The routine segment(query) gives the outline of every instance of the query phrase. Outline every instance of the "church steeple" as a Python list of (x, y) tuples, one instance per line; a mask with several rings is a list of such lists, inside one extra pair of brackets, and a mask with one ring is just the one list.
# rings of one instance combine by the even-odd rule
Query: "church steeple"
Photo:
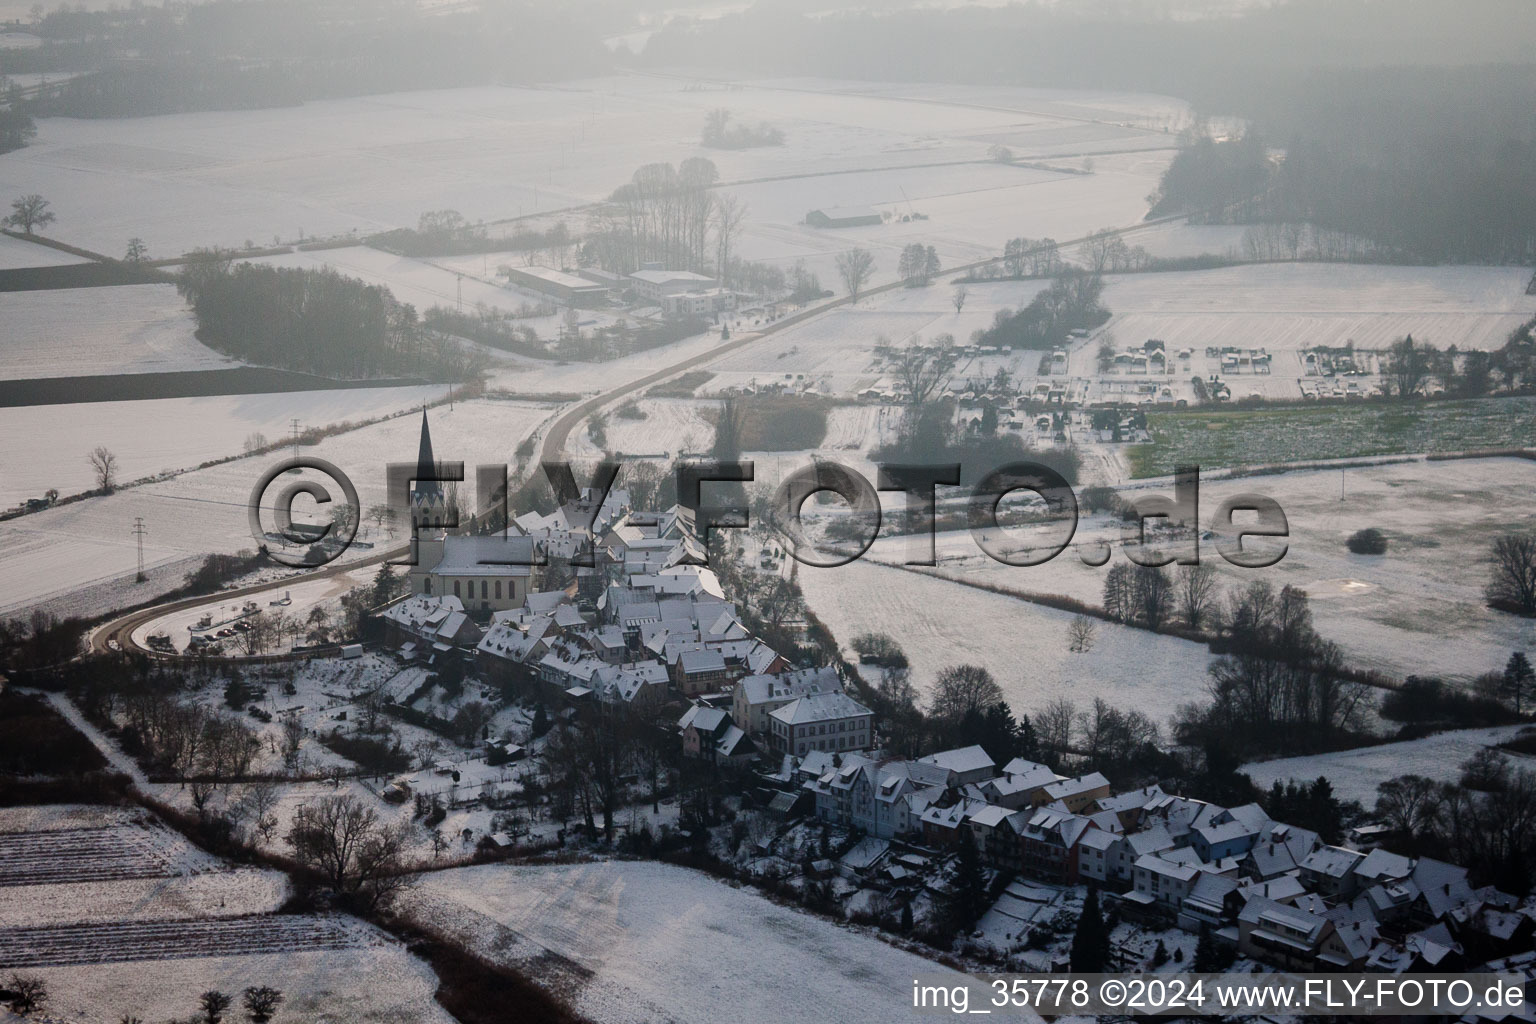
[(429, 479), (435, 475), (436, 461), (434, 457), (426, 409), (424, 405), (422, 415), (418, 458), (414, 488), (414, 498), (417, 504), (441, 501), (443, 497), (441, 485), (437, 480)]

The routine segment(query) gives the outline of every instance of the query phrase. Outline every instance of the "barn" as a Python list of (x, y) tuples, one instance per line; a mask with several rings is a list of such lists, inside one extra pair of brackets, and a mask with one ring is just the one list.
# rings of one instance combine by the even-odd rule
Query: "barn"
[(820, 228), (836, 228), (877, 225), (884, 223), (880, 213), (872, 207), (862, 206), (838, 207), (813, 210), (807, 214), (805, 220), (808, 225)]

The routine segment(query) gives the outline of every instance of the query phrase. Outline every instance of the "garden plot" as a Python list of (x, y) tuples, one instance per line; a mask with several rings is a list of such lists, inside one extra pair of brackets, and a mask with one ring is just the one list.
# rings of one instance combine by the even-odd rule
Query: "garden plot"
[(0, 929), (0, 962), (16, 968), (54, 967), (121, 962), (289, 953), (349, 949), (369, 940), (351, 919), (316, 916), (286, 915), (257, 915), (237, 918), (190, 921), (138, 921)]
[(289, 894), (288, 880), (281, 872), (227, 868), (208, 873), (172, 877), (0, 887), (0, 921), (7, 926), (35, 927), (84, 923), (242, 916), (277, 911)]
[[(196, 555), (253, 549), (254, 545), (247, 519), (247, 502), (258, 477), (285, 453), (233, 461), (0, 523), (0, 577), (8, 581), (0, 597), (0, 608), (14, 608), (135, 571), (136, 545), (130, 530), (134, 517), (143, 516), (150, 534), (144, 546), (147, 566)], [(444, 460), (462, 460), (471, 479), (477, 463), (515, 463), (514, 448), (551, 414), (551, 408), (531, 403), (480, 400), (434, 409), (430, 415), (436, 456)], [(387, 463), (415, 461), (419, 445), (420, 417), (406, 415), (328, 438), (300, 453), (329, 460), (353, 478), (363, 509), (385, 500)], [(460, 492), (469, 501), (474, 485), (470, 478)], [(370, 550), (355, 547), (349, 555), (366, 556)], [(235, 398), (196, 401), (234, 403)], [(185, 429), (197, 430), (197, 423), (188, 421)], [(351, 392), (325, 392), (326, 397)]]
[(188, 857), (192, 851), (164, 826), (145, 824), (138, 827), (113, 827), (55, 830), (44, 833), (12, 833), (0, 835), (0, 887), (167, 877), (195, 867), (176, 863)]
[(0, 293), (0, 319), (7, 325), (0, 339), (0, 379), (12, 379), (217, 369), (241, 365), (201, 344), (194, 336), (195, 321), (172, 284), (155, 284), (118, 287), (71, 289)]
[(1157, 411), (1147, 416), (1152, 442), (1121, 448), (1135, 476), (1146, 477), (1168, 474), (1178, 465), (1198, 465), (1209, 469), (1283, 464), (1287, 462), (1507, 449), (1527, 445), (1536, 431), (1536, 399), (1516, 397), (1425, 403), (1371, 402), (1329, 407), (1310, 406), (1273, 409), (1228, 409), (1215, 416), (1195, 412)]
[[(602, 862), (540, 867), (485, 866), (450, 870), (425, 876), (407, 911), (412, 917), (469, 940), (481, 954), (516, 964), (537, 964), (548, 974), (552, 953), (577, 969), (566, 968), (560, 981), (578, 987), (571, 997), (577, 1011), (604, 1024), (668, 1019), (683, 1024), (728, 1020), (743, 1022), (899, 1019), (907, 1013), (913, 976), (945, 974), (943, 967), (866, 935), (777, 904), (688, 869), (646, 862)], [(793, 991), (767, 1001), (744, 999), (743, 992), (762, 990), (795, 978)]]
[(91, 262), (86, 258), (8, 235), (0, 235), (0, 270), (70, 265)]
[[(1294, 779), (1306, 782), (1325, 775), (1339, 799), (1359, 801), (1368, 809), (1375, 804), (1377, 786), (1399, 775), (1416, 774), (1444, 783), (1455, 783), (1460, 777), (1462, 763), (1483, 749), (1508, 740), (1526, 726), (1516, 725), (1444, 732), (1421, 739), (1321, 754), (1250, 763), (1241, 767), (1260, 788), (1267, 789), (1275, 782)], [(1531, 759), (1511, 754), (1519, 767), (1531, 767)]]
[(901, 645), (911, 662), (914, 682), (924, 698), (940, 669), (966, 663), (984, 666), (994, 675), (1015, 713), (1033, 712), (1054, 698), (1067, 697), (1082, 706), (1098, 696), (1119, 707), (1136, 707), (1163, 724), (1179, 705), (1203, 695), (1210, 654), (1204, 645), (1107, 623), (1099, 623), (1093, 650), (1083, 654), (1069, 653), (1067, 633), (1072, 614), (940, 579), (863, 560), (839, 568), (817, 569), (800, 566), (799, 578), (809, 606), (845, 648), (856, 635), (866, 632), (887, 632)]
[(190, 949), (187, 958), (145, 960), (141, 954), (154, 948), (142, 940), (136, 949), (131, 936), (116, 936), (127, 943), (127, 958), (27, 970), (48, 983), (51, 1013), (84, 1024), (116, 1024), (126, 1011), (149, 1020), (183, 1019), (196, 1010), (199, 993), (212, 989), (237, 994), (248, 986), (267, 985), (283, 991), (285, 998), (277, 1019), (327, 1021), (336, 1024), (381, 1024), (400, 1021), (452, 1024), (453, 1019), (432, 999), (438, 983), (429, 967), (378, 932), (357, 922), (322, 924), (315, 917), (279, 916), (248, 919), (248, 925), (197, 923), (186, 933), (194, 940), (211, 934), (218, 945)]

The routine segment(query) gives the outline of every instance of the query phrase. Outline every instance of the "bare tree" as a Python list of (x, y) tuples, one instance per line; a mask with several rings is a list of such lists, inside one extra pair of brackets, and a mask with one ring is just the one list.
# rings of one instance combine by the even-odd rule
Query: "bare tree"
[(405, 864), (409, 824), (391, 825), (381, 822), (375, 811), (350, 793), (327, 796), (298, 808), (286, 839), (297, 857), (322, 875), (332, 890), (371, 909), (385, 904), (411, 882)]
[(1402, 400), (1413, 399), (1430, 375), (1432, 364), (1438, 353), (1432, 346), (1416, 344), (1410, 334), (1391, 346), (1383, 368), (1383, 374), (1389, 391)]
[(955, 308), (957, 314), (962, 311), (966, 302), (968, 295), (968, 290), (964, 284), (957, 284), (953, 290), (951, 300)]
[(56, 219), (49, 208), (50, 202), (38, 194), (26, 194), (13, 201), (12, 206), (13, 213), (3, 221), (9, 226), (21, 229), (25, 235), (32, 235), (35, 228), (45, 227)]
[(280, 990), (267, 986), (254, 986), (245, 988), (243, 995), (243, 1003), (250, 1020), (255, 1024), (264, 1024), (272, 1018), (284, 997)]
[(716, 262), (717, 276), (722, 286), (729, 286), (731, 250), (747, 212), (747, 206), (735, 194), (725, 193), (713, 196), (712, 217), (715, 235)]
[(252, 827), (266, 840), (270, 841), (278, 823), (275, 813), (279, 796), (278, 788), (272, 783), (263, 781), (252, 784), (247, 791), (244, 801), (251, 816)]
[(1411, 774), (1394, 778), (1378, 786), (1378, 796), (1375, 813), (1382, 823), (1394, 832), (1405, 837), (1416, 837), (1425, 833), (1432, 825), (1440, 808), (1442, 793), (1440, 785), (1429, 778)]
[(1215, 571), (1208, 564), (1179, 566), (1176, 584), (1176, 600), (1180, 616), (1191, 629), (1199, 629), (1205, 622), (1215, 597)]
[(850, 301), (856, 304), (863, 287), (872, 274), (875, 266), (872, 254), (861, 248), (855, 248), (839, 254), (836, 258), (836, 266), (840, 277), (850, 296)]
[(953, 355), (948, 346), (942, 343), (942, 339), (935, 339), (936, 344), (926, 347), (914, 341), (896, 354), (892, 374), (906, 396), (909, 405), (916, 407), (926, 404), (948, 380), (953, 366)]
[(1094, 275), (1100, 275), (1123, 265), (1128, 251), (1125, 243), (1114, 228), (1104, 228), (1088, 236), (1082, 247), (1082, 252), (1087, 269)]
[(1488, 601), (1497, 607), (1503, 607), (1527, 615), (1536, 614), (1536, 533), (1524, 534), (1510, 534), (1497, 538), (1491, 550), (1492, 577), (1485, 591)]
[(1096, 624), (1089, 616), (1079, 614), (1070, 621), (1068, 630), (1069, 644), (1069, 650), (1073, 653), (1086, 653), (1092, 649), (1096, 636)]
[(118, 463), (117, 456), (104, 446), (98, 446), (88, 455), (88, 460), (94, 472), (98, 488), (101, 492), (111, 494), (115, 488), (117, 479)]
[(1074, 702), (1066, 697), (1059, 697), (1050, 701), (1031, 718), (1038, 737), (1044, 747), (1059, 754), (1071, 751), (1077, 714)]
[(5, 987), (12, 993), (10, 1004), (11, 1009), (18, 1015), (24, 1016), (43, 1009), (48, 1003), (48, 994), (46, 984), (42, 978), (34, 975), (12, 974)]
[(958, 723), (969, 711), (979, 712), (1003, 700), (1002, 690), (989, 671), (977, 665), (957, 665), (942, 670), (935, 680), (929, 708), (930, 716), (947, 722)]
[(286, 768), (291, 772), (297, 768), (300, 749), (304, 734), (303, 724), (296, 715), (290, 715), (282, 720), (281, 728), (283, 760)]
[(217, 990), (208, 990), (201, 994), (199, 1001), (199, 1007), (202, 1014), (201, 1021), (205, 1024), (220, 1024), (224, 1014), (232, 1004), (232, 998), (227, 994)]

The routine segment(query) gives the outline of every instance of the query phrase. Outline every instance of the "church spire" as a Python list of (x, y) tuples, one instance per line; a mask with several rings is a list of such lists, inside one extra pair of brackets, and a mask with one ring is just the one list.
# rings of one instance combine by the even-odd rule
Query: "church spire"
[(414, 496), (418, 503), (428, 499), (442, 500), (442, 490), (439, 482), (430, 478), (436, 475), (436, 461), (434, 457), (427, 416), (427, 411), (424, 404), (422, 416), (419, 449), (414, 490)]

